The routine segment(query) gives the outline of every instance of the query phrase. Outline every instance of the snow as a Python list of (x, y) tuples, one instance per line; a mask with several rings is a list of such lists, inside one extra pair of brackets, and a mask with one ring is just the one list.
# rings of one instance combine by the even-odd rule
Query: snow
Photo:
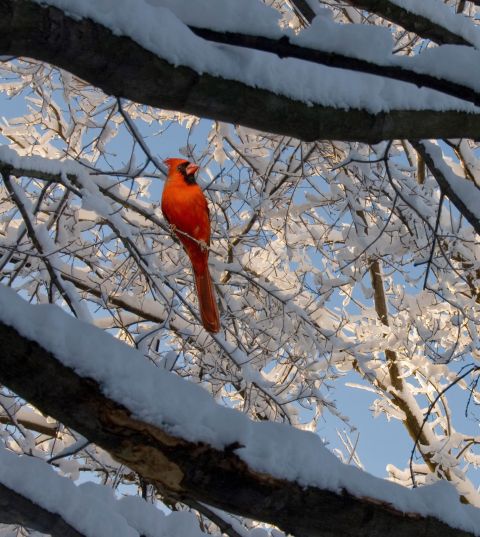
[(444, 27), (452, 33), (459, 35), (476, 47), (480, 49), (480, 33), (477, 27), (466, 17), (462, 14), (455, 14), (451, 7), (440, 0), (423, 0), (420, 2), (417, 0), (389, 0), (391, 3), (403, 8), (415, 14), (425, 17), (434, 23)]
[[(308, 29), (295, 36), (290, 29), (280, 29), (276, 12), (259, 1), (248, 0), (248, 8), (234, 0), (222, 1), (197, 0), (193, 2), (166, 0), (34, 0), (43, 5), (48, 4), (59, 8), (77, 18), (88, 17), (109, 28), (117, 35), (127, 36), (175, 66), (187, 66), (198, 72), (242, 82), (250, 86), (262, 88), (308, 104), (314, 103), (345, 109), (354, 108), (376, 113), (397, 109), (418, 110), (452, 110), (475, 111), (475, 107), (469, 103), (429, 90), (375, 76), (326, 67), (288, 58), (281, 59), (272, 54), (211, 43), (194, 35), (186, 25), (207, 26), (217, 30), (241, 32), (275, 38), (286, 34), (293, 43), (304, 46), (308, 44), (326, 52), (338, 52), (334, 47), (340, 47), (340, 52), (355, 57), (365, 57), (383, 65), (397, 65), (423, 72), (422, 61), (416, 64), (407, 57), (396, 57), (391, 54), (391, 44), (387, 46), (386, 30), (375, 26), (345, 25), (334, 24), (325, 17), (318, 17), (312, 29)], [(437, 53), (439, 69), (450, 79), (455, 80), (457, 71), (451, 73), (441, 53)], [(460, 56), (464, 47), (457, 47)]]
[(173, 536), (186, 537), (200, 537), (205, 535), (199, 528), (193, 513), (173, 513), (166, 515), (140, 498), (127, 496), (117, 501), (111, 488), (88, 482), (77, 486), (69, 479), (58, 475), (51, 466), (40, 460), (26, 455), (19, 456), (0, 446), (0, 483), (52, 513), (58, 514), (71, 526), (88, 537), (138, 537), (142, 535), (148, 537)]
[[(455, 527), (480, 535), (480, 510), (461, 504), (453, 486), (445, 482), (412, 490), (372, 476), (354, 467), (345, 465), (326, 449), (317, 435), (276, 423), (251, 421), (244, 414), (217, 404), (205, 390), (147, 362), (140, 353), (93, 326), (73, 318), (56, 306), (47, 304), (32, 306), (22, 299), (10, 288), (0, 286), (0, 318), (2, 322), (13, 327), (25, 337), (35, 341), (55, 355), (57, 359), (80, 375), (97, 381), (105, 395), (128, 408), (135, 417), (157, 426), (172, 434), (190, 441), (207, 443), (219, 450), (235, 442), (243, 446), (235, 452), (254, 470), (299, 483), (303, 486), (314, 486), (340, 493), (343, 489), (357, 497), (367, 497), (387, 502), (400, 511), (433, 516)], [(27, 483), (28, 479), (19, 479), (11, 464), (0, 464), (2, 471), (10, 476), (10, 486), (19, 486), (18, 481)], [(62, 502), (58, 494), (51, 503)], [(46, 325), (56, 329), (45, 330)]]
[[(290, 38), (292, 43), (302, 46), (334, 53), (342, 54), (346, 56), (365, 60), (375, 64), (386, 66), (395, 65), (420, 74), (426, 74), (439, 78), (443, 78), (478, 90), (480, 86), (480, 76), (477, 71), (471, 69), (471, 65), (476, 65), (480, 63), (480, 52), (473, 47), (456, 45), (443, 45), (438, 47), (426, 48), (420, 54), (413, 56), (392, 56), (393, 40), (389, 29), (385, 27), (374, 27), (363, 24), (339, 24), (324, 18), (317, 17), (309, 28), (305, 29), (297, 36)], [(478, 45), (480, 43), (480, 33), (475, 28)]]
[(479, 90), (480, 86), (480, 75), (476, 69), (471, 69), (472, 65), (478, 65), (480, 62), (480, 52), (472, 47), (456, 45), (444, 45), (440, 47), (429, 48), (425, 50), (417, 56), (410, 58), (398, 58), (397, 63), (418, 73), (426, 73), (434, 76), (438, 78), (444, 78), (473, 89)]
[(251, 35), (262, 35), (274, 38), (280, 38), (283, 33), (279, 25), (280, 13), (273, 8), (257, 0), (211, 0), (195, 0), (195, 2), (184, 2), (176, 0), (145, 0), (147, 4), (156, 8), (167, 8), (173, 13), (184, 23), (191, 26), (216, 30), (226, 32), (239, 32)]
[(326, 50), (348, 55), (373, 62), (381, 63), (385, 61), (387, 53), (391, 52), (393, 45), (393, 40), (390, 30), (385, 27), (377, 27), (372, 32), (372, 27), (364, 24), (338, 24), (325, 18), (317, 16), (309, 27), (304, 30), (296, 37), (289, 38), (291, 42), (300, 46), (316, 49)]

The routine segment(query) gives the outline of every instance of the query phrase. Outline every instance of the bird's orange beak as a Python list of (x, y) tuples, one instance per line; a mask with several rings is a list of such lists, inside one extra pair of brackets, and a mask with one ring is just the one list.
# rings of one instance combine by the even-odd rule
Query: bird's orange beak
[(194, 175), (197, 171), (199, 168), (199, 166), (195, 164), (191, 163), (187, 166), (186, 170), (186, 174), (189, 175)]

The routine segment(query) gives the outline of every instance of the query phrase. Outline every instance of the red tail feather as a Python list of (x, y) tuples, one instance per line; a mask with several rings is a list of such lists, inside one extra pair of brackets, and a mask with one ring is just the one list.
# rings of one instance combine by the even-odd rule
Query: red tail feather
[(212, 282), (208, 268), (199, 271), (195, 271), (195, 281), (199, 304), (200, 313), (203, 325), (207, 331), (214, 333), (220, 332), (220, 322), (218, 309)]

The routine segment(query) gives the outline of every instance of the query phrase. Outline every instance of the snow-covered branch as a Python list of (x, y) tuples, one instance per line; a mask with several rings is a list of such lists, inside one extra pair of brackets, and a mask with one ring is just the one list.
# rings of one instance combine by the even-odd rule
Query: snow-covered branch
[[(392, 537), (415, 532), (427, 536), (457, 536), (476, 532), (480, 515), (475, 509), (461, 505), (454, 488), (445, 483), (412, 491), (370, 476), (352, 467), (345, 466), (326, 450), (317, 436), (278, 424), (251, 422), (241, 413), (216, 405), (205, 391), (147, 363), (136, 352), (97, 329), (74, 319), (54, 306), (30, 306), (10, 290), (2, 288), (0, 292), (1, 317), (0, 340), (4, 352), (0, 361), (0, 381), (47, 413), (63, 421), (174, 498), (186, 497), (259, 520), (270, 522), (295, 535), (324, 536), (333, 530), (345, 536), (381, 532)], [(44, 330), (45, 322), (56, 327), (55, 335)], [(442, 501), (449, 501), (449, 510), (442, 509)], [(291, 448), (297, 453), (297, 458), (291, 458)], [(14, 480), (14, 471), (7, 475)]]
[[(325, 138), (373, 141), (389, 138), (449, 138), (478, 135), (480, 120), (475, 113), (466, 113), (458, 103), (438, 100), (430, 93), (406, 87), (401, 91), (401, 100), (395, 100), (396, 91), (379, 91), (375, 109), (363, 109), (363, 103), (371, 99), (373, 87), (381, 89), (374, 80), (347, 81), (332, 69), (318, 73), (298, 64), (311, 77), (311, 82), (302, 85), (303, 97), (299, 98), (296, 90), (280, 79), (271, 87), (262, 82), (266, 57), (262, 58), (262, 67), (258, 69), (251, 63), (245, 79), (210, 72), (205, 67), (202, 74), (187, 66), (175, 67), (172, 61), (146, 49), (128, 38), (117, 35), (101, 24), (86, 18), (78, 20), (53, 7), (44, 8), (31, 0), (9, 1), (0, 7), (1, 53), (26, 56), (50, 62), (73, 73), (110, 94), (123, 96), (135, 101), (239, 124), (269, 132), (287, 134), (305, 140), (312, 140)], [(207, 56), (214, 52), (215, 45), (199, 40)], [(221, 61), (230, 70), (237, 62), (228, 56)], [(280, 73), (284, 70), (281, 58), (277, 58), (272, 65)], [(429, 75), (411, 73), (413, 82)], [(390, 95), (391, 102), (380, 103), (385, 95)], [(449, 86), (455, 83), (445, 80), (437, 83)], [(410, 105), (404, 106), (408, 90)], [(361, 93), (352, 94), (353, 86)], [(290, 72), (291, 81), (298, 77)], [(288, 63), (289, 71), (295, 65)], [(156, 33), (163, 35), (160, 27)]]
[(426, 141), (421, 141), (416, 143), (414, 141), (414, 146), (422, 156), (426, 164), (438, 183), (442, 192), (448, 197), (458, 210), (466, 219), (478, 234), (480, 234), (480, 189), (473, 181), (459, 177), (454, 172), (445, 161), (440, 147)]
[(475, 46), (475, 41), (471, 39), (473, 33), (477, 31), (474, 25), (469, 23), (462, 15), (456, 15), (443, 3), (438, 1), (435, 6), (430, 2), (428, 6), (422, 6), (416, 1), (416, 5), (423, 13), (414, 12), (415, 5), (411, 4), (412, 10), (406, 9), (409, 4), (386, 0), (347, 0), (349, 4), (359, 9), (366, 10), (394, 23), (423, 38), (429, 39), (439, 44), (445, 44)]

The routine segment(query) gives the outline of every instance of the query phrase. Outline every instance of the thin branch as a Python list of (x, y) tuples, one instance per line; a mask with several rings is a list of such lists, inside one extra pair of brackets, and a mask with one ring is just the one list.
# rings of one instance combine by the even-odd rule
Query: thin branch
[(244, 537), (235, 530), (231, 524), (223, 519), (220, 514), (219, 514), (210, 508), (208, 506), (194, 500), (187, 500), (186, 504), (200, 513), (206, 517), (216, 525), (221, 531), (221, 532), (229, 537)]
[[(58, 429), (58, 423), (49, 423), (45, 421), (45, 424), (38, 423), (37, 421), (31, 420), (24, 418), (20, 418), (16, 417), (15, 421), (27, 429), (53, 438), (56, 434)], [(15, 425), (14, 421), (8, 416), (0, 416), (0, 423), (8, 425)]]

